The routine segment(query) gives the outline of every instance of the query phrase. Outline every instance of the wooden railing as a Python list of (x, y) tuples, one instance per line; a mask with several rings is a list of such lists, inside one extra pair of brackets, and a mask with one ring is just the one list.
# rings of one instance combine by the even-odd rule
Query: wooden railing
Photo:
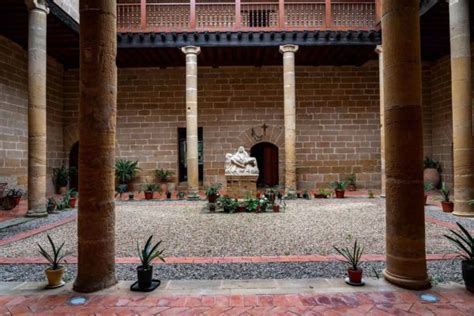
[(161, 0), (118, 0), (117, 9), (118, 32), (169, 32), (192, 31), (264, 31), (319, 30), (368, 30), (375, 29), (380, 19), (380, 0), (315, 0), (311, 1), (291, 0), (272, 0), (266, 1), (242, 0), (231, 1), (203, 0), (178, 0), (172, 3), (168, 3)]

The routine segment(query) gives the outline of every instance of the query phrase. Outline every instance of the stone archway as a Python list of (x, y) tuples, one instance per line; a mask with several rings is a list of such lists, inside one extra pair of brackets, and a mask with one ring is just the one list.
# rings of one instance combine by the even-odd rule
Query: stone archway
[(65, 153), (69, 153), (74, 145), (78, 142), (79, 142), (79, 129), (77, 124), (71, 124), (69, 125), (64, 127), (63, 130), (63, 149)]
[(278, 169), (277, 184), (284, 184), (285, 165), (284, 163), (285, 159), (284, 144), (284, 129), (282, 125), (268, 125), (264, 124), (262, 125), (254, 126), (247, 129), (240, 133), (236, 141), (237, 145), (242, 145), (250, 154), (254, 146), (262, 143), (266, 143), (273, 146), (277, 148)]
[(251, 149), (251, 156), (256, 158), (258, 166), (260, 172), (259, 176), (257, 180), (257, 185), (260, 187), (273, 187), (279, 185), (279, 170), (278, 151), (278, 147), (271, 143), (265, 142), (261, 142), (254, 145)]

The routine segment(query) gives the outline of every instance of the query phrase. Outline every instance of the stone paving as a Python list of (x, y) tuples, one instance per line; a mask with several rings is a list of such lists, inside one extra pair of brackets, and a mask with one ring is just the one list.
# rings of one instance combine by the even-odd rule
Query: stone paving
[[(455, 285), (448, 285), (423, 292), (435, 295), (439, 301), (429, 304), (420, 299), (421, 292), (411, 292), (398, 289), (382, 281), (368, 280), (366, 287), (355, 288), (344, 285), (340, 280), (313, 279), (300, 281), (291, 280), (239, 281), (166, 281), (153, 293), (139, 294), (128, 291), (131, 282), (122, 282), (112, 288), (93, 294), (85, 295), (72, 292), (69, 284), (63, 289), (43, 291), (40, 284), (32, 283), (14, 284), (0, 283), (0, 313), (7, 315), (88, 315), (94, 314), (107, 315), (474, 315), (474, 295)], [(77, 301), (85, 300), (84, 304), (72, 306), (72, 297)]]

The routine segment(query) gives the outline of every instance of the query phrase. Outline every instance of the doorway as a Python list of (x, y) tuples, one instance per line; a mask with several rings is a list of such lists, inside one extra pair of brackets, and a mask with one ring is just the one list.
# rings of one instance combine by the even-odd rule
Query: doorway
[(75, 172), (70, 173), (70, 180), (69, 187), (75, 189), (77, 192), (78, 188), (78, 182), (79, 166), (78, 162), (79, 156), (79, 142), (76, 142), (72, 147), (70, 152), (69, 159), (69, 168), (75, 168)]
[(278, 147), (273, 144), (267, 142), (263, 142), (255, 145), (251, 148), (251, 156), (256, 158), (259, 170), (259, 177), (256, 184), (260, 187), (264, 187), (266, 186), (273, 187), (279, 185), (279, 172)]

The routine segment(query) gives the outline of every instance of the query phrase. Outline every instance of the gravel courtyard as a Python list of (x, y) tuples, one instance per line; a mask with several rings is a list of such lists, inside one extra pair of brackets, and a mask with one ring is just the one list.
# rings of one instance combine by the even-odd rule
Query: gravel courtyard
[[(137, 239), (141, 244), (152, 234), (163, 241), (167, 256), (196, 256), (211, 257), (218, 256), (301, 255), (318, 254), (323, 255), (334, 254), (333, 245), (349, 245), (355, 237), (365, 246), (365, 254), (383, 254), (385, 246), (384, 238), (385, 220), (383, 200), (375, 199), (346, 199), (344, 200), (299, 200), (289, 201), (285, 212), (260, 214), (250, 213), (224, 214), (211, 214), (204, 211), (205, 202), (119, 202), (116, 208), (117, 218), (117, 236), (116, 241), (117, 257), (135, 257)], [(31, 256), (36, 250), (36, 243), (46, 244), (46, 232), (0, 247), (0, 253), (5, 257)], [(452, 248), (442, 235), (447, 229), (427, 222), (427, 253), (452, 253)], [(76, 222), (71, 222), (47, 232), (58, 242), (65, 241), (67, 249), (76, 255)]]

